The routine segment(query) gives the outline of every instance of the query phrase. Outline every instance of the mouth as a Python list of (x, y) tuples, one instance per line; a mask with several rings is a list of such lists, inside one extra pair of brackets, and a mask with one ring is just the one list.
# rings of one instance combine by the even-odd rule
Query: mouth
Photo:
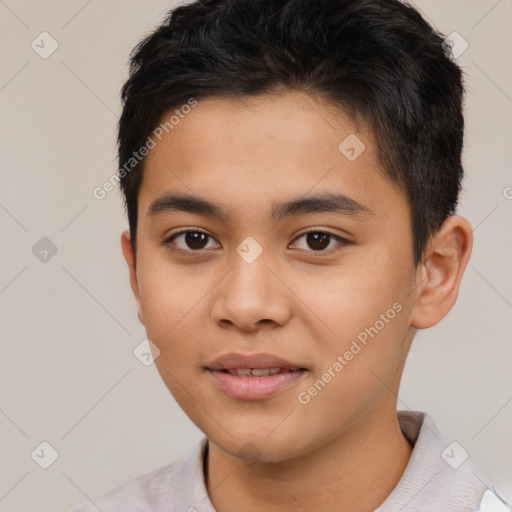
[(219, 370), (220, 371), (241, 377), (265, 377), (272, 376), (280, 374), (303, 370), (304, 369), (293, 370), (277, 367), (270, 368), (238, 368)]
[(298, 383), (307, 372), (307, 368), (270, 354), (257, 354), (248, 356), (240, 354), (229, 354), (217, 359), (208, 365), (205, 369), (212, 379), (215, 385), (221, 392), (230, 397), (242, 400), (260, 400), (271, 397)]

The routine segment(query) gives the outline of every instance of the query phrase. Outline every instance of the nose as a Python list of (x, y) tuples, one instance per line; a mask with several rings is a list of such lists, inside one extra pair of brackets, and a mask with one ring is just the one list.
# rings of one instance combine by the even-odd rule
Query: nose
[(231, 261), (232, 268), (222, 281), (217, 293), (212, 312), (213, 320), (222, 327), (235, 327), (246, 332), (252, 332), (262, 328), (271, 328), (277, 325), (283, 325), (290, 319), (290, 307), (289, 292), (275, 273), (278, 273), (267, 264), (271, 263), (262, 254), (254, 261), (249, 263), (235, 253)]

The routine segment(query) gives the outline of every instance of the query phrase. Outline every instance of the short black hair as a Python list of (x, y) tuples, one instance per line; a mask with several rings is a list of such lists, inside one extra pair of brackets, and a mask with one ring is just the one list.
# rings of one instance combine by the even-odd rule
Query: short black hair
[(454, 214), (463, 176), (461, 157), (464, 130), (463, 109), (464, 89), (461, 70), (451, 57), (444, 37), (426, 22), (415, 8), (398, 0), (197, 0), (174, 8), (160, 25), (133, 49), (130, 60), (130, 75), (122, 89), (123, 110), (119, 122), (118, 138), (119, 176), (129, 222), (132, 244), (136, 251), (137, 202), (143, 174), (144, 159), (137, 155), (166, 113), (191, 101), (214, 97), (232, 99), (266, 93), (301, 91), (327, 101), (356, 120), (360, 120), (370, 129), (385, 176), (405, 192), (411, 211), (412, 248), (415, 264), (419, 263), (427, 243), (448, 216)]

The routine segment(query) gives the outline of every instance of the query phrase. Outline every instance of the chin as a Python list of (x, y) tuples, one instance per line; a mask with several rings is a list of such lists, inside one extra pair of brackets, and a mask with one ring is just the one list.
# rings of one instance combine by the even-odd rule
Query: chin
[(285, 462), (297, 457), (309, 451), (314, 443), (310, 442), (299, 429), (291, 429), (283, 426), (276, 428), (280, 421), (274, 421), (273, 427), (269, 429), (267, 425), (258, 425), (255, 421), (248, 425), (239, 424), (235, 427), (226, 426), (226, 430), (216, 428), (209, 431), (203, 431), (210, 441), (216, 445), (224, 452), (244, 462), (250, 466), (259, 463), (274, 463)]
[(217, 444), (223, 451), (249, 465), (279, 463), (286, 462), (296, 457), (301, 454), (297, 450), (297, 446), (292, 447), (284, 445), (280, 442), (276, 443), (272, 443), (269, 441), (261, 438), (252, 440), (246, 439), (233, 440), (226, 445)]

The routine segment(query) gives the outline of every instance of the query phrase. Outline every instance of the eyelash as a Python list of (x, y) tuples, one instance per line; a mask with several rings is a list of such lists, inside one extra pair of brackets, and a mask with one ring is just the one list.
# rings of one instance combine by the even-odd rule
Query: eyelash
[[(312, 250), (307, 251), (319, 256), (330, 255), (334, 251), (338, 250), (342, 247), (350, 244), (350, 242), (342, 237), (329, 232), (317, 229), (311, 229), (297, 236), (294, 241), (299, 239), (310, 233), (321, 234), (326, 235), (337, 240), (339, 242), (337, 247), (326, 250), (322, 250), (318, 251)], [(199, 229), (188, 229), (174, 233), (163, 241), (163, 245), (170, 245), (174, 239), (180, 235), (191, 233), (201, 233), (212, 239), (214, 237), (206, 232)], [(189, 250), (183, 249), (179, 248), (172, 248), (172, 250), (187, 253), (199, 253), (204, 249), (194, 250)]]

